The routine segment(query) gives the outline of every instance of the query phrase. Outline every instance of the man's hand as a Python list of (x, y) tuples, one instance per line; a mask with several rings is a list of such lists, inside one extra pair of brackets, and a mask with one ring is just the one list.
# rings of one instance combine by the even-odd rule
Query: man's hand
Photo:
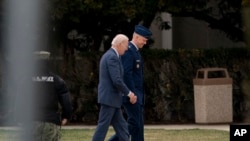
[(62, 118), (61, 125), (65, 125), (67, 123), (67, 119), (64, 118), (63, 120)]
[(135, 104), (137, 101), (137, 96), (132, 92), (127, 96), (130, 98), (130, 102), (131, 104)]

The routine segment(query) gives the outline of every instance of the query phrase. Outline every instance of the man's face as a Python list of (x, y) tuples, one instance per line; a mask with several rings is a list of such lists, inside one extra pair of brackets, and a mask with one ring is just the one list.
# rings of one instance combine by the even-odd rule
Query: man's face
[(118, 51), (119, 55), (123, 55), (128, 48), (128, 42), (130, 41), (126, 40), (122, 42), (119, 46)]
[(147, 43), (147, 39), (145, 37), (141, 36), (137, 36), (137, 46), (139, 49), (144, 47), (143, 46)]

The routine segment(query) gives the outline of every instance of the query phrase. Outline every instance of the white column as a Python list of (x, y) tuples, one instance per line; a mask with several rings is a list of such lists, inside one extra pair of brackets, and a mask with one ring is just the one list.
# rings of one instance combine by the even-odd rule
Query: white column
[(169, 29), (164, 29), (163, 27), (162, 32), (162, 48), (167, 49), (172, 49), (172, 17), (171, 14), (164, 12), (162, 12), (161, 15), (162, 20), (163, 24), (165, 22), (169, 23), (168, 24), (171, 28)]

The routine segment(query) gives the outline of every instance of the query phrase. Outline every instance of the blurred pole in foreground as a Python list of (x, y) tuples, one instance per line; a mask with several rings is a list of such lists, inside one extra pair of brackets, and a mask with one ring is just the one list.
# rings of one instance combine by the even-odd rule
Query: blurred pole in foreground
[(46, 11), (43, 6), (45, 0), (5, 0), (3, 4), (4, 9), (3, 22), (4, 31), (2, 31), (3, 41), (3, 57), (5, 61), (4, 71), (6, 74), (5, 78), (3, 82), (5, 87), (3, 88), (7, 99), (5, 104), (6, 112), (12, 113), (11, 117), (9, 122), (13, 122), (17, 123), (21, 127), (19, 140), (26, 141), (32, 141), (32, 118), (35, 109), (32, 107), (36, 106), (32, 102), (34, 98), (34, 93), (35, 91), (32, 86), (32, 80), (31, 76), (34, 72), (36, 68), (35, 68), (33, 52), (40, 49), (44, 45), (41, 41), (42, 37), (41, 31), (44, 31), (42, 24), (46, 14), (42, 11)]

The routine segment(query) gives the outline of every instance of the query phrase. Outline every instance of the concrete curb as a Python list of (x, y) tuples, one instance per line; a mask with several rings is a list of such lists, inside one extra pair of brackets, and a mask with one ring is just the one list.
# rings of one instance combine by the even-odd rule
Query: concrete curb
[[(211, 129), (220, 130), (229, 131), (230, 129), (230, 125), (222, 124), (224, 125), (203, 125), (195, 124), (192, 124), (188, 125), (145, 125), (144, 128), (147, 129), (157, 129), (174, 130), (191, 129)], [(97, 127), (94, 125), (77, 125), (73, 126), (69, 125), (68, 126), (64, 126), (61, 128), (66, 129), (94, 129)]]
[[(218, 130), (229, 131), (230, 129), (230, 125), (225, 124), (219, 125), (205, 125), (193, 124), (189, 124), (187, 125), (145, 125), (144, 128), (147, 129), (160, 129), (171, 130), (175, 130), (192, 129), (213, 129)], [(65, 125), (67, 126), (62, 126), (62, 129), (95, 129), (96, 127), (96, 125)], [(16, 130), (19, 128), (17, 127), (0, 127), (0, 130)], [(112, 128), (111, 126), (110, 128)]]

